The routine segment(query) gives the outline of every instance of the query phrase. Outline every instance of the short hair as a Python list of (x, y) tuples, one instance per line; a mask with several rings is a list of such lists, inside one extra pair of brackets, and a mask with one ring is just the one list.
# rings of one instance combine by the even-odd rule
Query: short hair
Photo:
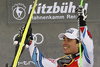
[[(81, 45), (81, 50), (83, 51), (84, 48), (82, 44)], [(79, 43), (79, 40), (76, 39), (76, 43)]]

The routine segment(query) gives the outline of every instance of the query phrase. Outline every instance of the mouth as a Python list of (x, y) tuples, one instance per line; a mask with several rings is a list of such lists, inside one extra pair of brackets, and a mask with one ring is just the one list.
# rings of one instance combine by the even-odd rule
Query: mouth
[(65, 47), (64, 45), (63, 49), (63, 53), (66, 54), (69, 52), (69, 47), (67, 46)]
[(69, 48), (70, 47), (63, 47), (65, 50)]

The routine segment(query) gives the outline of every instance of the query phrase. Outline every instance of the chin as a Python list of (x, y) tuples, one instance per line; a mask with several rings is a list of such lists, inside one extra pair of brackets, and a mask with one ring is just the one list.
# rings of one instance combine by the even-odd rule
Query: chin
[(62, 52), (66, 55), (68, 55), (72, 53)]
[(62, 52), (66, 55), (68, 55), (70, 53)]

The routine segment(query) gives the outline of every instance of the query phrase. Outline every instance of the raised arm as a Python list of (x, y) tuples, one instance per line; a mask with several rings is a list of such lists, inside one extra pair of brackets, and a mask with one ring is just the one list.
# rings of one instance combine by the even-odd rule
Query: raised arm
[(76, 10), (77, 17), (80, 22), (79, 22), (81, 33), (81, 39), (84, 50), (83, 49), (82, 60), (82, 66), (85, 67), (93, 67), (93, 56), (94, 58), (93, 53), (93, 48), (94, 48), (93, 44), (93, 40), (91, 35), (89, 31), (87, 26), (86, 25), (86, 20), (87, 16), (86, 12), (83, 7), (77, 7)]

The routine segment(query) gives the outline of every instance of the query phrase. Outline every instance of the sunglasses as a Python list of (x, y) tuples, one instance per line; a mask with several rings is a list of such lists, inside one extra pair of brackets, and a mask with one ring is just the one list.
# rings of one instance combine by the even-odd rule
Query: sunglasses
[(76, 59), (73, 59), (72, 55), (66, 55), (57, 60), (57, 62), (60, 67), (64, 67), (69, 65)]

